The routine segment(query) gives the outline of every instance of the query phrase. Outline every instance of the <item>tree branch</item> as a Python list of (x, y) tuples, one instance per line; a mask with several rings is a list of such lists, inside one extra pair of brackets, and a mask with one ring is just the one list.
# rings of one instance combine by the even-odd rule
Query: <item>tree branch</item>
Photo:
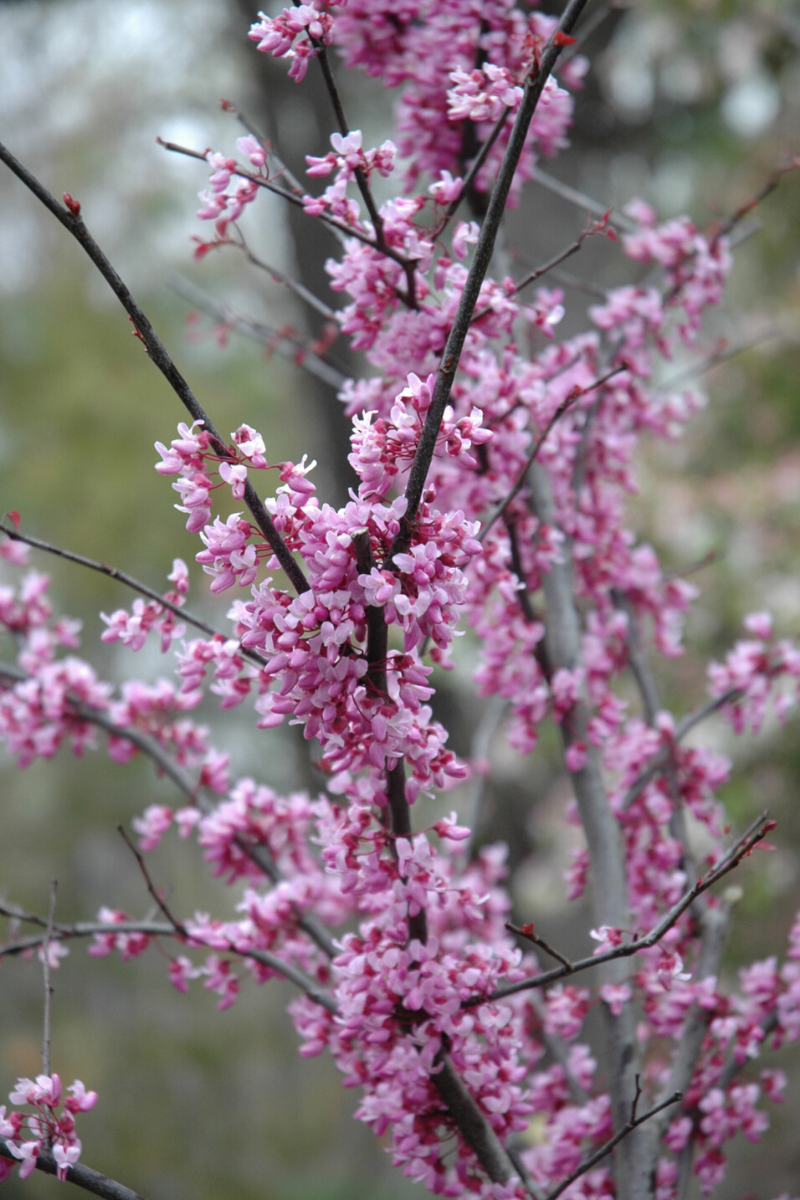
[[(80, 215), (80, 207), (72, 200), (71, 207), (61, 205), (39, 181), (1, 142), (0, 159), (73, 236), (97, 268), (129, 315), (154, 364), (163, 375), (194, 420), (202, 422), (211, 437), (215, 452), (222, 458), (229, 458), (226, 444), (167, 351), (142, 309), (86, 227)], [(304, 574), (275, 526), (266, 508), (248, 479), (244, 495), (245, 502), (255, 521), (285, 573), (298, 593), (308, 590), (309, 586)]]
[(558, 26), (546, 45), (538, 65), (534, 64), (529, 74), (521, 102), (478, 240), (454, 321), (447, 340), (437, 375), (431, 402), (410, 472), (405, 494), (408, 506), (389, 556), (389, 562), (407, 543), (420, 503), (445, 408), (448, 402), (460, 358), (483, 283), (493, 255), (495, 242), (511, 185), (526, 139), (530, 123), (547, 80), (555, 65), (561, 50), (556, 35), (570, 32), (578, 20), (588, 0), (569, 0)]
[[(578, 742), (587, 748), (584, 766), (569, 772), (590, 855), (592, 908), (596, 924), (625, 929), (630, 925), (624, 850), (618, 821), (610, 805), (596, 751), (588, 736), (590, 713), (586, 700), (579, 697), (561, 722), (560, 730), (565, 751)], [(551, 670), (574, 670), (581, 665), (581, 630), (574, 589), (572, 558), (569, 540), (565, 539), (560, 559), (552, 562), (542, 581), (546, 607), (545, 628), (545, 649)], [(602, 1005), (608, 1037), (610, 1087), (614, 1125), (619, 1131), (628, 1119), (638, 1072), (638, 1048), (633, 1007), (629, 1003), (615, 1016), (607, 1004)], [(619, 1160), (617, 1183), (621, 1200), (638, 1200), (646, 1185), (647, 1167), (640, 1138), (631, 1138)], [(557, 527), (557, 516), (549, 474), (539, 462), (533, 462), (528, 473), (530, 511), (545, 525)], [(605, 983), (620, 983), (625, 976), (620, 964), (610, 959), (601, 976)], [(555, 977), (568, 970), (562, 965)]]
[[(144, 1200), (138, 1193), (94, 1170), (80, 1163), (68, 1167), (66, 1178), (67, 1181), (106, 1200)], [(53, 1155), (47, 1151), (38, 1155), (35, 1169), (51, 1175), (57, 1175), (58, 1165)], [(16, 1156), (11, 1153), (8, 1142), (0, 1138), (0, 1156), (18, 1162)]]
[[(199, 938), (193, 937), (182, 924), (170, 917), (168, 924), (149, 921), (132, 921), (118, 922), (86, 921), (69, 924), (58, 923), (53, 927), (51, 938), (62, 941), (105, 934), (139, 933), (152, 938), (169, 937), (185, 940), (200, 949), (212, 949)], [(256, 948), (242, 950), (230, 944), (222, 951), (243, 959), (253, 959), (270, 968), (304, 992), (313, 1000), (332, 1013), (337, 1011), (336, 1001), (312, 976), (268, 950)], [(0, 957), (15, 955), (43, 945), (48, 935), (44, 932), (0, 945)], [(0, 913), (18, 918), (16, 913), (6, 905), (0, 905)], [(41, 918), (32, 918), (25, 916), (26, 920), (33, 919), (38, 924), (44, 923)]]
[[(18, 531), (0, 518), (0, 532), (4, 533), (11, 539), (28, 545), (103, 574), (121, 583), (156, 603), (190, 625), (205, 633), (210, 637), (220, 637), (227, 641), (228, 635), (196, 617), (188, 611), (170, 602), (155, 590), (137, 580), (118, 568), (104, 564)], [(255, 651), (240, 646), (240, 653), (256, 663), (263, 664), (267, 661)]]
[(506, 1184), (515, 1173), (513, 1165), (488, 1121), (453, 1066), (449, 1056), (441, 1049), (436, 1059), (436, 1066), (442, 1068), (432, 1073), (431, 1080), (439, 1095), (455, 1122), (463, 1139), (476, 1155), (480, 1164), (492, 1182)]
[(495, 523), (505, 512), (508, 506), (520, 491), (526, 479), (529, 470), (536, 459), (545, 441), (560, 418), (581, 398), (603, 385), (616, 375), (629, 368), (623, 363), (610, 371), (601, 378), (584, 388), (575, 388), (559, 405), (547, 423), (544, 429), (537, 439), (524, 464), (514, 485), (503, 501), (495, 508), (487, 519), (478, 539), (482, 543)]
[(556, 1200), (574, 1181), (587, 1172), (614, 1150), (617, 1145), (626, 1138), (638, 1127), (666, 1108), (683, 1099), (681, 1093), (676, 1093), (655, 1106), (640, 1117), (636, 1117), (636, 1108), (640, 1093), (637, 1076), (637, 1091), (632, 1106), (631, 1116), (627, 1123), (611, 1138), (593, 1154), (583, 1161), (574, 1171), (546, 1196), (544, 1200)]
[[(581, 233), (571, 244), (556, 254), (548, 261), (533, 270), (515, 285), (514, 290), (508, 294), (516, 296), (525, 288), (551, 271), (579, 251), (583, 243), (587, 238), (607, 233), (602, 223), (598, 222), (587, 227)], [(487, 306), (474, 313), (472, 320), (476, 321), (493, 311)]]
[(227, 304), (218, 303), (209, 295), (185, 279), (176, 276), (171, 283), (172, 289), (192, 306), (228, 329), (252, 341), (290, 361), (338, 392), (347, 379), (346, 374), (315, 352), (309, 343), (298, 334), (284, 330), (278, 330), (261, 322), (237, 315)]
[(44, 998), (43, 1027), (42, 1062), (43, 1072), (46, 1076), (50, 1076), (51, 1028), (51, 1013), (53, 989), (51, 984), (50, 973), (49, 948), (52, 937), (57, 893), (57, 881), (52, 879), (47, 923), (43, 946), (42, 962), (43, 968)]
[(667, 912), (649, 933), (606, 951), (578, 960), (529, 978), (500, 987), (487, 996), (474, 997), (464, 1003), (469, 1007), (501, 999), (521, 991), (545, 986), (562, 978), (620, 959), (628, 957), (656, 945), (694, 901), (728, 873), (737, 867), (744, 857), (748, 856), (774, 825), (764, 811), (707, 876), (700, 879)]
[[(76, 718), (94, 724), (109, 734), (128, 740), (150, 758), (192, 803), (208, 812), (214, 807), (206, 803), (200, 793), (200, 787), (191, 776), (164, 748), (154, 737), (134, 728), (118, 726), (103, 712), (70, 697)], [(262, 870), (273, 883), (281, 882), (282, 876), (267, 846), (254, 845), (238, 834), (233, 840), (235, 845)], [(329, 958), (335, 957), (338, 952), (329, 933), (315, 915), (298, 915), (298, 924)], [(32, 677), (12, 664), (0, 663), (0, 679), (5, 678), (13, 682), (23, 682)]]
[[(676, 743), (682, 741), (694, 727), (724, 706), (737, 700), (742, 694), (741, 689), (731, 688), (719, 696), (710, 699), (685, 716), (676, 726), (672, 739)], [(649, 764), (644, 768), (625, 794), (621, 804), (622, 811), (628, 808), (652, 779), (669, 763), (670, 757), (669, 748), (665, 746), (656, 753)]]
[(611, 211), (610, 223), (625, 232), (634, 232), (638, 227), (635, 222), (616, 210), (594, 199), (587, 194), (557, 179), (537, 166), (532, 169), (531, 180), (568, 202), (581, 209), (602, 217)]

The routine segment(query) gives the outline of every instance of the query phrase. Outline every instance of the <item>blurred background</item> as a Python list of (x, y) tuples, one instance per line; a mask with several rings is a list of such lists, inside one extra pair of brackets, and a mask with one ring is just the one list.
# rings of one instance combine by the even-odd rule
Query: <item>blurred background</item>
[[(209, 233), (194, 217), (205, 164), (166, 153), (155, 138), (231, 152), (242, 129), (218, 104), (225, 97), (253, 118), (299, 175), (305, 153), (324, 155), (333, 126), (314, 68), (299, 89), (246, 39), (256, 8), (233, 0), (6, 0), (0, 3), (0, 137), (56, 195), (69, 191), (223, 433), (246, 421), (266, 433), (271, 461), (311, 454), (322, 497), (340, 503), (349, 484), (330, 447), (343, 459), (348, 429), (331, 388), (276, 351), (281, 340), (323, 337), (324, 319), (232, 248), (194, 262), (192, 237)], [(80, 1121), (85, 1161), (155, 1200), (206, 1199), (223, 1192), (235, 1200), (395, 1200), (412, 1194), (371, 1134), (349, 1118), (354, 1104), (327, 1060), (301, 1061), (285, 1009), (289, 988), (245, 986), (235, 1007), (221, 1014), (199, 985), (187, 999), (171, 988), (157, 950), (131, 964), (92, 959), (76, 944), (55, 977), (53, 1068), (101, 1093), (97, 1109)], [(117, 303), (75, 244), (5, 169), (0, 179), (0, 510), (19, 509), (25, 531), (118, 566), (160, 589), (176, 554), (191, 564), (198, 545), (172, 507), (170, 482), (154, 474), (154, 440), (168, 442), (184, 412), (147, 360)], [(727, 349), (740, 351), (704, 374), (711, 402), (678, 445), (643, 446), (634, 523), (674, 567), (715, 556), (694, 578), (703, 591), (687, 627), (689, 652), (659, 674), (665, 698), (680, 715), (701, 699), (706, 658), (724, 654), (749, 610), (770, 607), (781, 635), (800, 634), (800, 272), (800, 179), (789, 175), (744, 226), (725, 310), (714, 315), (696, 356), (670, 366), (667, 378)], [(629, 10), (597, 1), (599, 22), (585, 45), (593, 66), (577, 105), (572, 148), (543, 169), (608, 206), (643, 196), (665, 218), (687, 210), (703, 226), (756, 195), (775, 167), (800, 150), (800, 5), (759, 0), (645, 0)], [(21, 772), (0, 759), (0, 895), (37, 912), (47, 909), (50, 879), (59, 879), (59, 919), (91, 918), (103, 903), (143, 916), (149, 900), (116, 827), (155, 801), (175, 802), (145, 761), (121, 770), (98, 752), (79, 762), (66, 753)], [(465, 639), (457, 672), (443, 680), (439, 704), (458, 752), (488, 748), (493, 767), (481, 811), (481, 837), (509, 841), (517, 909), (565, 947), (584, 947), (585, 912), (565, 909), (562, 878), (572, 841), (560, 818), (566, 791), (553, 738), (520, 763), (470, 692), (468, 669), (476, 653)], [(746, 888), (724, 970), (780, 951), (800, 896), (800, 743), (792, 723), (734, 744), (720, 723), (702, 734), (738, 764), (725, 798), (737, 828), (766, 806), (779, 818), (776, 851), (740, 874)], [(316, 223), (263, 194), (243, 224), (252, 253), (333, 304), (322, 265), (337, 246)], [(800, 1063), (791, 1051), (780, 1056), (793, 1075), (764, 1146), (735, 1147), (721, 1198), (800, 1191)], [(129, 605), (132, 597), (104, 578), (38, 555), (33, 564), (52, 575), (58, 605), (84, 621), (84, 652), (107, 678), (156, 677), (172, 668), (146, 649), (135, 659), (100, 643), (99, 612)], [(40, 1068), (42, 985), (38, 962), (0, 962), (0, 1095)], [(289, 729), (255, 735), (248, 712), (223, 720), (212, 706), (202, 713), (239, 773), (251, 773), (277, 789), (315, 785), (302, 744)], [(509, 226), (527, 261), (541, 262), (579, 234), (587, 211), (533, 183)], [(177, 912), (231, 914), (237, 897), (209, 879), (193, 847), (168, 837), (150, 864)], [(591, 289), (636, 277), (614, 247), (596, 238), (566, 265), (569, 328), (581, 328)], [(372, 145), (391, 135), (391, 97), (377, 81), (339, 72), (350, 121)], [(40, 1176), (4, 1184), (9, 1200), (52, 1196), (58, 1184)], [(340, 372), (359, 369), (337, 341), (326, 358)], [(234, 316), (249, 319), (248, 337), (228, 328)], [(466, 817), (475, 797), (466, 789), (457, 799)], [(208, 607), (200, 586), (191, 606)]]

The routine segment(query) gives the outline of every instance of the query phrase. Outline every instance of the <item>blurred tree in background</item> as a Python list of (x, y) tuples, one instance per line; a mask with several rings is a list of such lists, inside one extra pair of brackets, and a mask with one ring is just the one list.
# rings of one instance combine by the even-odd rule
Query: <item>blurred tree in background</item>
[[(24, 0), (0, 5), (0, 127), (3, 137), (53, 191), (78, 195), (99, 241), (152, 317), (222, 431), (248, 420), (269, 433), (273, 460), (309, 452), (327, 469), (327, 444), (345, 445), (347, 426), (332, 390), (274, 352), (274, 341), (243, 338), (203, 313), (187, 320), (187, 279), (220, 306), (276, 331), (323, 333), (324, 320), (231, 249), (193, 263), (194, 193), (206, 182), (204, 166), (163, 152), (155, 136), (199, 147), (229, 145), (239, 131), (217, 103), (224, 96), (254, 117), (298, 175), (306, 154), (324, 154), (331, 120), (313, 79), (301, 91), (245, 40), (252, 7), (209, 0)], [(233, 1011), (219, 1015), (211, 995), (180, 996), (166, 987), (155, 955), (128, 968), (110, 959), (98, 965), (75, 948), (58, 975), (53, 1032), (63, 1076), (82, 1075), (107, 1100), (85, 1124), (85, 1160), (153, 1196), (325, 1200), (408, 1195), (412, 1186), (391, 1172), (370, 1132), (349, 1120), (333, 1064), (298, 1059), (280, 985), (243, 995)], [(172, 394), (147, 361), (104, 285), (61, 231), (6, 174), (0, 176), (0, 509), (19, 509), (28, 532), (122, 567), (158, 588), (176, 554), (192, 562), (195, 550), (166, 483), (153, 477), (154, 440), (169, 440), (179, 414)], [(800, 630), (800, 322), (800, 186), (790, 176), (744, 225), (727, 304), (704, 341), (709, 357), (738, 350), (707, 375), (711, 403), (681, 443), (649, 452), (644, 481), (643, 530), (679, 568), (691, 544), (704, 597), (689, 635), (705, 654), (676, 662), (662, 683), (668, 699), (701, 685), (698, 663), (734, 640), (741, 612), (769, 605), (786, 635)], [(702, 225), (731, 212), (759, 191), (800, 129), (800, 8), (782, 3), (647, 1), (630, 10), (598, 1), (596, 28), (585, 45), (593, 66), (577, 105), (572, 150), (560, 156), (553, 174), (606, 207), (641, 195), (663, 218), (686, 210)], [(145, 762), (123, 771), (97, 756), (82, 762), (64, 756), (1, 773), (0, 890), (35, 910), (47, 907), (41, 881), (59, 879), (59, 915), (77, 919), (104, 904), (141, 908), (141, 879), (115, 827), (170, 791)], [(778, 948), (800, 899), (800, 819), (795, 801), (800, 753), (792, 728), (734, 746), (720, 725), (719, 746), (745, 766), (726, 801), (737, 820), (768, 806), (780, 820), (780, 843), (757, 887), (751, 874), (739, 936), (728, 951), (728, 967)], [(569, 845), (554, 812), (566, 786), (545, 743), (520, 771), (496, 739), (484, 838), (508, 838), (518, 871), (515, 894), (569, 945), (576, 921), (557, 906)], [(268, 196), (245, 227), (252, 252), (334, 304), (319, 266), (334, 248), (321, 228)], [(0, 1067), (7, 1082), (39, 1070), (41, 992), (40, 966), (34, 961), (0, 972)], [(110, 678), (123, 678), (126, 660), (99, 642), (99, 612), (125, 602), (111, 581), (47, 561), (65, 610), (84, 619), (84, 646)], [(731, 1198), (757, 1187), (768, 1159), (772, 1193), (800, 1179), (792, 1112), (800, 1101), (796, 1076), (785, 1107), (774, 1115), (770, 1146), (730, 1173), (718, 1195)], [(587, 208), (535, 183), (510, 221), (526, 224), (531, 255), (540, 262), (581, 231)], [(304, 757), (291, 731), (270, 730), (254, 745), (243, 722), (240, 739), (227, 738), (237, 772), (252, 770), (278, 788), (309, 783)], [(194, 850), (174, 843), (160, 851), (161, 877), (171, 881), (181, 906), (224, 910), (223, 891), (196, 871)], [(567, 263), (559, 285), (592, 303), (591, 286), (619, 281), (620, 260), (597, 238)], [(389, 100), (377, 82), (362, 81), (346, 104), (371, 145), (389, 132)], [(54, 1182), (37, 1177), (5, 1184), (9, 1197), (51, 1194)], [(482, 714), (465, 708), (455, 748), (467, 748)], [(321, 476), (323, 497), (341, 499), (348, 479)], [(443, 703), (464, 705), (456, 684), (449, 681)], [(346, 373), (350, 361), (337, 343), (330, 356)], [(530, 820), (531, 785), (539, 797)]]

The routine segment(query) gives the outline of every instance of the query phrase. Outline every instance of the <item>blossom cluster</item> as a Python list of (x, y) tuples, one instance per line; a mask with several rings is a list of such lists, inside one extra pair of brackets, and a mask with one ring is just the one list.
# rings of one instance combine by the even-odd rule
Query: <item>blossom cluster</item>
[[(67, 1090), (68, 1094), (65, 1099), (59, 1075), (51, 1075), (41, 1074), (33, 1081), (27, 1078), (19, 1078), (15, 1088), (8, 1096), (14, 1106), (29, 1106), (34, 1112), (6, 1111), (6, 1106), (0, 1106), (0, 1136), (4, 1139), (8, 1151), (20, 1162), (19, 1175), (23, 1180), (35, 1169), (38, 1156), (45, 1151), (52, 1153), (57, 1166), (57, 1178), (62, 1181), (66, 1180), (69, 1168), (79, 1160), (82, 1144), (75, 1132), (75, 1117), (78, 1113), (90, 1111), (97, 1102), (97, 1092), (87, 1092), (83, 1083), (77, 1079)], [(0, 1155), (0, 1183), (9, 1176), (15, 1164), (13, 1160)]]

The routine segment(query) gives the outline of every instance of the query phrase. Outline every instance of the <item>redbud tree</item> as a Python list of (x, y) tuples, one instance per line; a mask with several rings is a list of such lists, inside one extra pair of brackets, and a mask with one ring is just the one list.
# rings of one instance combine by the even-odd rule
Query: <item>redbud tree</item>
[[(220, 432), (97, 242), (78, 198), (55, 199), (5, 146), (0, 158), (86, 252), (125, 309), (146, 352), (187, 412), (174, 437), (164, 429), (155, 471), (172, 482), (213, 594), (228, 593), (215, 625), (190, 612), (188, 567), (176, 558), (166, 593), (31, 536), (15, 511), (3, 518), (0, 554), (11, 578), (0, 587), (0, 734), (21, 768), (67, 745), (78, 755), (100, 745), (119, 764), (145, 754), (176, 789), (174, 805), (153, 804), (133, 819), (129, 843), (156, 914), (142, 921), (109, 903), (93, 918), (70, 924), (2, 902), (10, 929), (0, 955), (39, 954), (45, 979), (43, 1074), (17, 1081), (0, 1113), (0, 1178), (42, 1170), (113, 1200), (136, 1194), (81, 1163), (78, 1126), (98, 1099), (79, 1079), (65, 1089), (50, 1058), (49, 979), (73, 939), (87, 939), (89, 955), (133, 959), (158, 942), (178, 991), (202, 984), (229, 1008), (240, 992), (282, 976), (297, 988), (290, 1010), (303, 1056), (329, 1054), (358, 1099), (355, 1117), (387, 1140), (394, 1165), (436, 1194), (511, 1200), (670, 1200), (686, 1196), (694, 1176), (706, 1195), (725, 1177), (725, 1144), (739, 1134), (758, 1142), (786, 1082), (780, 1069), (759, 1069), (760, 1052), (800, 1036), (800, 919), (783, 957), (754, 963), (723, 987), (719, 967), (733, 911), (725, 880), (775, 825), (764, 812), (748, 829), (732, 831), (718, 796), (731, 764), (701, 741), (703, 721), (720, 712), (738, 733), (759, 729), (769, 710), (783, 720), (796, 702), (800, 656), (763, 611), (744, 617), (744, 638), (707, 669), (707, 695), (679, 714), (662, 704), (651, 660), (683, 654), (683, 622), (699, 589), (630, 529), (639, 439), (678, 439), (704, 399), (695, 379), (663, 384), (673, 355), (699, 354), (705, 311), (721, 304), (741, 209), (704, 230), (685, 217), (663, 223), (645, 202), (591, 214), (579, 238), (524, 275), (503, 221), (542, 159), (567, 147), (575, 93), (590, 65), (579, 51), (588, 0), (569, 0), (559, 20), (505, 0), (311, 1), (251, 26), (255, 50), (283, 60), (300, 88), (308, 70), (322, 72), (331, 102), (330, 150), (307, 160), (307, 182), (296, 179), (255, 129), (220, 151), (165, 145), (208, 164), (197, 255), (242, 241), (240, 221), (268, 190), (335, 232), (340, 249), (327, 264), (338, 336), (360, 354), (364, 371), (338, 386), (356, 484), (340, 509), (318, 494), (311, 461), (271, 461), (269, 428)], [(581, 835), (563, 885), (569, 901), (589, 893), (592, 922), (578, 959), (550, 945), (533, 912), (512, 913), (503, 845), (482, 846), (458, 816), (430, 819), (430, 798), (487, 773), (486, 758), (459, 759), (436, 712), (433, 673), (451, 669), (454, 638), (464, 635), (476, 646), (475, 693), (502, 705), (502, 736), (518, 755), (534, 754), (543, 725), (557, 728), (572, 795), (562, 815)], [(139, 595), (108, 616), (103, 639), (136, 651), (153, 641), (173, 662), (173, 678), (109, 685), (80, 654), (77, 623), (55, 613), (45, 574), (30, 565), (31, 547), (107, 572)], [(316, 793), (277, 794), (265, 776), (232, 779), (228, 754), (191, 715), (209, 691), (223, 710), (250, 706), (253, 734), (287, 721), (301, 726), (324, 782)], [(146, 857), (166, 835), (196, 841), (199, 861), (236, 890), (236, 920), (178, 912)], [(560, 336), (566, 298), (558, 266), (595, 236), (615, 241), (635, 282), (599, 290), (581, 332)], [(348, 124), (335, 78), (342, 69), (365, 72), (396, 92), (396, 138), (373, 148)], [(301, 351), (307, 368), (332, 376), (325, 343)]]

